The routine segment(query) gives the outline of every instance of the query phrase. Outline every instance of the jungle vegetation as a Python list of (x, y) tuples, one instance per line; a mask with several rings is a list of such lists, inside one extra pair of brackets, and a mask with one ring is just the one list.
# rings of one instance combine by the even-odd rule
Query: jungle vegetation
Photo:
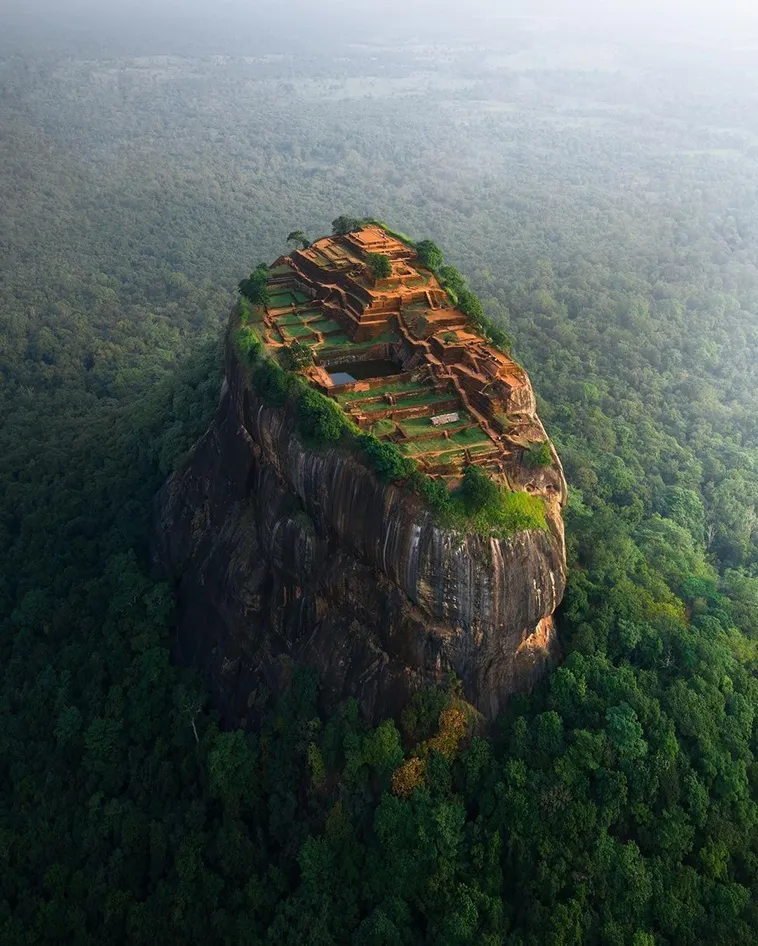
[[(447, 47), (430, 68), (426, 47), (388, 48), (377, 63), (359, 52), (228, 58), (186, 52), (168, 56), (3, 44), (0, 62), (0, 752), (0, 942), (5, 946), (125, 944), (540, 944), (753, 944), (758, 936), (758, 805), (756, 647), (758, 643), (758, 241), (756, 110), (727, 63), (688, 70), (674, 53), (544, 68), (515, 35), (506, 48)], [(444, 248), (533, 377), (545, 424), (565, 465), (572, 493), (566, 519), (571, 579), (558, 622), (565, 658), (530, 695), (516, 699), (488, 734), (464, 735), (456, 682), (422, 693), (398, 720), (367, 728), (352, 702), (326, 715), (312, 673), (293, 667), (290, 687), (257, 732), (225, 731), (207, 701), (202, 680), (170, 660), (173, 589), (151, 577), (151, 497), (207, 424), (219, 395), (219, 342), (241, 275), (284, 252), (293, 220), (315, 236), (341, 211), (381, 217)]]

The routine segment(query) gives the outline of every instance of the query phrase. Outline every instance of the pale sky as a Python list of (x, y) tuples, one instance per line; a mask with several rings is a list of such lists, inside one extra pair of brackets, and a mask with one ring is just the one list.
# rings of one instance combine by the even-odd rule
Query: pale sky
[(86, 24), (93, 29), (122, 22), (135, 32), (142, 27), (149, 32), (151, 22), (174, 22), (178, 34), (185, 28), (207, 22), (214, 30), (239, 28), (252, 31), (275, 19), (294, 33), (307, 35), (310, 24), (315, 30), (329, 29), (336, 38), (349, 40), (351, 32), (358, 27), (363, 32), (402, 31), (404, 24), (421, 33), (426, 23), (436, 39), (450, 29), (452, 38), (488, 22), (491, 29), (505, 29), (505, 17), (559, 17), (566, 20), (575, 34), (586, 25), (589, 29), (608, 28), (622, 37), (627, 26), (644, 38), (647, 29), (651, 39), (696, 31), (716, 41), (721, 36), (729, 42), (744, 41), (758, 31), (758, 0), (395, 0), (0, 0), (0, 19), (23, 19), (32, 26), (55, 23)]
[(692, 20), (733, 23), (758, 21), (758, 5), (752, 0), (627, 0), (488, 0), (357, 0), (288, 0), (287, 4), (279, 0), (108, 0), (107, 4), (100, 0), (0, 0), (0, 11), (37, 13), (43, 10), (52, 14), (83, 13), (106, 15), (110, 12), (143, 13), (158, 10), (178, 16), (199, 14), (214, 18), (222, 18), (231, 14), (253, 19), (269, 8), (291, 13), (308, 10), (320, 16), (377, 18), (378, 22), (390, 16), (429, 16), (431, 21), (442, 16), (446, 19), (465, 19), (471, 16), (546, 15), (576, 19), (585, 17), (628, 20), (653, 19), (663, 16), (670, 20), (685, 22)]

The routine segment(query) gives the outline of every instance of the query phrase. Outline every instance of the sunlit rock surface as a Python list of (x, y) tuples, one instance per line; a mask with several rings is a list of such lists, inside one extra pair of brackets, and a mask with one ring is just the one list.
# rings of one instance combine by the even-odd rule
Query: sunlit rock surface
[(285, 686), (294, 662), (302, 661), (319, 669), (324, 699), (330, 704), (354, 695), (370, 719), (398, 713), (413, 690), (452, 671), (462, 680), (465, 697), (487, 717), (493, 719), (511, 694), (528, 689), (558, 651), (552, 616), (565, 589), (565, 554), (561, 508), (566, 496), (563, 478), (556, 492), (554, 469), (547, 507), (549, 531), (525, 531), (506, 540), (441, 531), (419, 500), (398, 487), (382, 485), (360, 460), (340, 450), (307, 450), (293, 433), (294, 419), (285, 411), (259, 404), (228, 342), (225, 377), (217, 416), (182, 468), (166, 481), (156, 500), (157, 535), (154, 556), (159, 571), (178, 580), (179, 600), (176, 648), (178, 660), (201, 668), (215, 700), (228, 722), (254, 722), (271, 697)]

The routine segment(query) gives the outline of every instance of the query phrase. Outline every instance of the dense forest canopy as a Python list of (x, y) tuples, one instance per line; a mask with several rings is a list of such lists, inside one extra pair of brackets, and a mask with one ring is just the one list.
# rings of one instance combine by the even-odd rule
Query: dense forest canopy
[[(15, 17), (0, 48), (0, 943), (408, 943), (611, 944), (754, 943), (758, 934), (756, 643), (758, 637), (758, 113), (751, 51), (655, 40), (643, 46), (517, 21), (487, 38), (441, 32), (356, 46), (322, 25), (323, 36), (267, 27), (221, 56), (218, 38), (162, 29), (140, 39), (38, 30)], [(444, 723), (459, 704), (455, 683), (426, 693), (399, 719), (369, 730), (350, 703), (329, 717), (318, 704), (318, 681), (295, 667), (290, 690), (258, 733), (222, 732), (198, 678), (170, 664), (172, 589), (149, 576), (151, 496), (207, 423), (219, 394), (221, 332), (240, 277), (283, 252), (296, 228), (315, 239), (338, 214), (375, 217), (435, 242), (470, 280), (491, 318), (511, 336), (541, 398), (540, 413), (563, 458), (569, 482), (569, 591), (559, 619), (565, 659), (530, 696), (516, 700), (491, 734), (447, 739)]]

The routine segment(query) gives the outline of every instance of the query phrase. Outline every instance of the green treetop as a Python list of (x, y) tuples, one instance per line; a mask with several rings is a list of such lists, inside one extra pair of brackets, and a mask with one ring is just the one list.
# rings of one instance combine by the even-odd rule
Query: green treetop
[(391, 261), (389, 257), (383, 254), (371, 253), (367, 255), (366, 260), (368, 266), (375, 279), (382, 279), (390, 277), (392, 273)]
[(334, 236), (344, 235), (360, 228), (362, 222), (357, 218), (345, 215), (341, 215), (332, 221), (332, 228)]
[(289, 233), (285, 242), (299, 244), (303, 249), (307, 249), (311, 244), (311, 242), (302, 230), (296, 230)]
[(238, 289), (241, 295), (249, 301), (254, 306), (263, 306), (268, 304), (269, 298), (269, 292), (267, 287), (268, 279), (268, 267), (264, 264), (260, 264), (250, 275), (247, 279), (242, 280), (238, 285)]
[(436, 271), (444, 264), (444, 258), (441, 250), (432, 240), (422, 240), (415, 245), (420, 265), (432, 271)]

